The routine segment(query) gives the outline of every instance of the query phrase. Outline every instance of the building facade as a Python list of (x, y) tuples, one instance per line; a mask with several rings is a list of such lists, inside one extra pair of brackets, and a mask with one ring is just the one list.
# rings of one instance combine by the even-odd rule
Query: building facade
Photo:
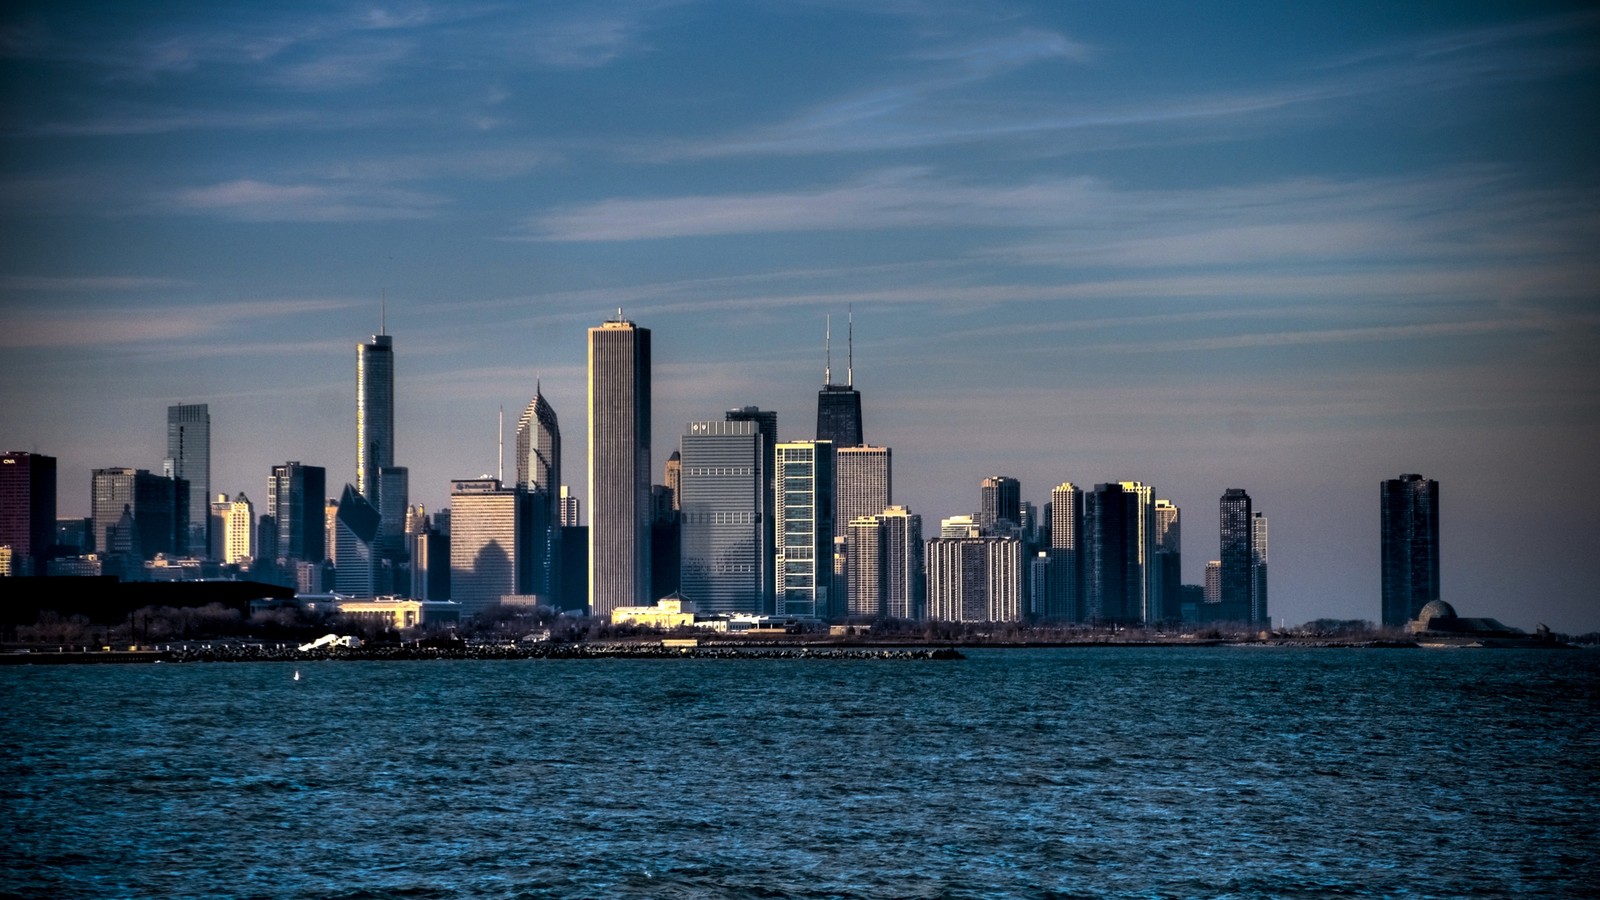
[(12, 451), (0, 456), (0, 546), (11, 547), (11, 572), (16, 575), (45, 575), (51, 547), (55, 542), (57, 500), (57, 461), (55, 457), (20, 451)]
[(253, 560), (257, 554), (255, 542), (256, 536), (256, 523), (253, 503), (241, 491), (228, 505), (223, 527), (223, 553), (221, 559), (225, 564), (235, 564), (245, 560)]
[(1248, 493), (1242, 489), (1231, 488), (1226, 490), (1220, 499), (1220, 600), (1221, 608), (1217, 611), (1225, 621), (1247, 622), (1251, 620), (1252, 572), (1252, 503)]
[(103, 555), (114, 552), (123, 552), (145, 561), (159, 554), (176, 555), (179, 551), (178, 535), (187, 536), (188, 499), (186, 491), (180, 491), (181, 480), (155, 475), (146, 470), (122, 467), (92, 470), (91, 503), (94, 521), (95, 545)]
[(1157, 616), (1158, 621), (1178, 621), (1181, 617), (1182, 576), (1181, 553), (1181, 510), (1169, 500), (1157, 498), (1153, 513), (1154, 537), (1154, 577), (1160, 582), (1160, 600)]
[(1015, 477), (996, 475), (983, 479), (980, 485), (980, 508), (976, 518), (981, 528), (987, 533), (1002, 529), (1008, 530), (1022, 524), (1020, 482)]
[(380, 505), (380, 470), (394, 465), (394, 357), (392, 336), (385, 333), (371, 336), (370, 340), (357, 346), (357, 457), (355, 486), (360, 494), (376, 507)]
[(1381, 484), (1380, 527), (1381, 553), (1381, 603), (1382, 625), (1401, 628), (1417, 617), (1424, 605), (1440, 598), (1439, 485), (1417, 474), (1402, 474), (1399, 478), (1385, 481)]
[(187, 505), (187, 528), (179, 550), (197, 556), (207, 556), (210, 546), (210, 418), (207, 404), (180, 404), (167, 407), (167, 454), (163, 461), (163, 476), (186, 481), (188, 497), (178, 498)]
[(941, 537), (928, 540), (926, 546), (927, 617), (931, 620), (961, 622), (1014, 622), (1023, 620), (1022, 542), (1017, 538), (988, 535), (973, 537)]
[(619, 317), (588, 330), (588, 479), (589, 525), (588, 582), (590, 615), (607, 618), (614, 607), (648, 605), (651, 601), (651, 332)]
[(776, 525), (776, 614), (826, 618), (836, 614), (833, 581), (834, 446), (826, 441), (781, 442), (775, 447)]
[[(376, 507), (351, 484), (346, 484), (339, 500), (335, 521), (336, 564), (335, 569), (335, 592), (351, 597), (372, 597), (377, 595), (380, 581), (381, 563), (378, 546), (381, 517)], [(282, 547), (281, 536), (278, 544)]]
[(1083, 608), (1085, 621), (1097, 624), (1137, 622), (1138, 608), (1135, 597), (1130, 590), (1130, 583), (1137, 584), (1129, 575), (1130, 536), (1129, 519), (1130, 503), (1119, 483), (1101, 483), (1083, 496), (1082, 560)]
[(705, 613), (760, 614), (771, 612), (775, 549), (769, 537), (773, 532), (764, 510), (770, 478), (766, 466), (766, 440), (756, 421), (703, 421), (690, 423), (681, 439), (678, 518), (680, 559), (678, 591)]
[(1250, 621), (1261, 626), (1270, 626), (1271, 622), (1268, 600), (1268, 519), (1262, 512), (1254, 511), (1251, 522), (1252, 580)]
[(452, 481), (450, 529), (450, 599), (459, 604), (463, 615), (480, 615), (499, 605), (506, 597), (535, 595), (535, 581), (540, 562), (538, 552), (543, 537), (537, 526), (536, 496), (520, 486), (505, 487), (498, 479), (471, 479)]
[(267, 513), (276, 523), (276, 542), (272, 547), (258, 546), (257, 555), (290, 561), (302, 561), (320, 564), (333, 548), (328, 543), (329, 532), (337, 533), (338, 502), (329, 503), (325, 468), (318, 466), (309, 466), (293, 460), (273, 466), (268, 478)]

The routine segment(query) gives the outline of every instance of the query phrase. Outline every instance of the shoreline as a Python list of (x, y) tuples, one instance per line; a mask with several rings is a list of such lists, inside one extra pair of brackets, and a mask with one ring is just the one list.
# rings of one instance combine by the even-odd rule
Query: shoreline
[(181, 647), (109, 649), (17, 649), (0, 652), (0, 665), (138, 664), (212, 662), (264, 662), (587, 659), (662, 659), (965, 660), (963, 650), (1078, 649), (1109, 648), (1177, 648), (1404, 649), (1582, 649), (1570, 644), (1542, 642), (1423, 643), (1403, 640), (1218, 640), (965, 641), (945, 642), (866, 641), (839, 642), (813, 641), (712, 641), (690, 646), (659, 641), (548, 644), (486, 644), (435, 646), (380, 644), (353, 648), (337, 647), (303, 651), (292, 645), (270, 646), (258, 643), (196, 642)]

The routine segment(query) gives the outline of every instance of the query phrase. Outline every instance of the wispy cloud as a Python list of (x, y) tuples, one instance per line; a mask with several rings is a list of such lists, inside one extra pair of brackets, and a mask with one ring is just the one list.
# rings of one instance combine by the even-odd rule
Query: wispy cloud
[[(97, 305), (89, 309), (64, 309), (57, 307), (14, 307), (7, 309), (7, 327), (0, 330), (0, 347), (12, 349), (86, 347), (168, 341), (191, 341), (224, 332), (228, 327), (255, 320), (292, 318), (330, 312), (359, 305), (352, 301), (337, 299), (262, 300), (158, 307)], [(197, 352), (193, 345), (185, 345), (184, 353)]]
[(277, 184), (248, 179), (243, 179), (178, 191), (166, 199), (168, 209), (199, 214), (210, 214), (245, 221), (342, 222), (424, 218), (433, 214), (444, 201), (440, 198), (420, 192), (378, 188), (359, 189), (345, 186), (317, 184)]
[(188, 281), (173, 278), (123, 275), (117, 276), (35, 276), (5, 275), (0, 277), (0, 291), (13, 292), (34, 292), (47, 293), (133, 291), (162, 289), (188, 285)]

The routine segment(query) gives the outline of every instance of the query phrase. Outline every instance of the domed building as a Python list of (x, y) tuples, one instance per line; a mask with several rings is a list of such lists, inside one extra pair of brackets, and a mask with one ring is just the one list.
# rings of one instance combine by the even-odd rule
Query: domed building
[(1407, 624), (1408, 630), (1422, 646), (1467, 646), (1500, 647), (1549, 645), (1548, 632), (1532, 638), (1524, 631), (1506, 625), (1493, 618), (1460, 617), (1451, 604), (1442, 600), (1433, 600), (1423, 606), (1416, 619)]

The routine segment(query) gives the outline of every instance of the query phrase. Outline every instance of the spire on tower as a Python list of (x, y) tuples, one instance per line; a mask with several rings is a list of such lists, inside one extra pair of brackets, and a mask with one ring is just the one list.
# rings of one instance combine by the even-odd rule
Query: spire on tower
[(853, 306), (847, 305), (848, 324), (847, 327), (847, 385), (853, 387)]
[(825, 316), (825, 377), (824, 382), (825, 386), (830, 385), (831, 383), (831, 316)]

